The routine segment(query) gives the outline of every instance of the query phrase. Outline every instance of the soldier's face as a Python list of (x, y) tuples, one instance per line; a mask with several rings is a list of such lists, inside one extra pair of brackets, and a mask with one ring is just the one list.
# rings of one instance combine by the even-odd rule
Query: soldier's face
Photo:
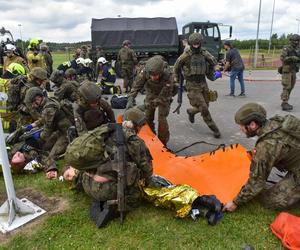
[(70, 166), (63, 174), (64, 179), (67, 181), (72, 181), (75, 176), (76, 176), (76, 172), (75, 168), (74, 168)]
[(159, 74), (151, 74), (150, 76), (152, 81), (158, 81), (159, 79)]
[(7, 53), (6, 51), (6, 56), (10, 58), (13, 56), (13, 52), (12, 51), (8, 51)]
[(248, 125), (239, 125), (241, 130), (248, 138), (253, 137), (257, 135), (256, 132), (258, 128), (257, 124), (254, 122), (252, 122)]
[(26, 161), (24, 154), (18, 151), (13, 155), (11, 162), (13, 163), (11, 164), (16, 164), (25, 163), (25, 159)]
[(43, 97), (39, 96), (37, 96), (32, 104), (32, 107), (36, 109), (36, 108), (40, 107), (43, 100)]

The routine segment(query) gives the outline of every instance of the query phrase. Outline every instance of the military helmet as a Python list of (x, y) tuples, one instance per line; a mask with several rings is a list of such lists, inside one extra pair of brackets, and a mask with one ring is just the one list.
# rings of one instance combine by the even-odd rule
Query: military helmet
[(68, 77), (75, 75), (76, 75), (76, 70), (74, 68), (70, 68), (65, 71), (65, 76)]
[(146, 120), (145, 114), (140, 109), (136, 108), (131, 108), (126, 111), (123, 116), (123, 121), (131, 121), (137, 126), (141, 126), (145, 124)]
[(47, 71), (44, 69), (40, 67), (35, 67), (30, 71), (30, 75), (32, 75), (32, 76), (41, 80), (46, 80), (47, 78)]
[(129, 45), (131, 45), (131, 41), (129, 40), (124, 40), (122, 44), (122, 46)]
[(264, 123), (266, 120), (266, 116), (267, 114), (265, 108), (260, 105), (256, 103), (248, 103), (244, 105), (236, 112), (235, 117), (235, 122), (238, 124), (243, 125), (247, 125), (252, 121), (254, 121), (260, 123)]
[(190, 45), (193, 45), (200, 44), (202, 42), (203, 38), (203, 36), (199, 33), (193, 33), (189, 36), (188, 41)]
[(161, 74), (163, 72), (164, 68), (164, 62), (162, 58), (163, 57), (156, 55), (158, 56), (154, 56), (147, 61), (145, 65), (145, 71), (151, 75)]
[(48, 49), (48, 47), (46, 43), (41, 43), (40, 45), (40, 49), (43, 51), (47, 51)]
[(290, 36), (289, 39), (291, 41), (300, 41), (300, 36), (298, 34), (294, 34)]
[(25, 69), (21, 64), (17, 63), (12, 63), (8, 65), (7, 71), (8, 71), (15, 76), (20, 75), (24, 75), (26, 74), (26, 70)]
[(27, 104), (31, 104), (36, 100), (34, 99), (38, 96), (44, 96), (43, 91), (42, 92), (41, 88), (35, 87), (33, 87), (29, 89), (26, 93), (24, 101)]
[(97, 101), (101, 98), (101, 91), (99, 87), (94, 83), (89, 81), (84, 81), (80, 87), (78, 88), (79, 94), (85, 101), (89, 103), (93, 103)]
[(51, 75), (50, 78), (51, 81), (56, 84), (62, 84), (62, 83), (64, 79), (64, 72), (61, 70), (54, 70)]

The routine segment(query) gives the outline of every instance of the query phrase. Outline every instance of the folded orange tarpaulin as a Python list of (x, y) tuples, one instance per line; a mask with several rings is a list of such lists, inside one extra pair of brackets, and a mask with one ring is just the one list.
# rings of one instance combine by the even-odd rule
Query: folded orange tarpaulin
[(291, 250), (299, 250), (300, 248), (300, 218), (291, 214), (285, 212), (281, 212), (276, 218), (270, 226), (273, 233), (280, 239), (281, 239), (283, 246)]
[[(206, 153), (194, 156), (187, 157), (185, 156), (177, 156), (164, 147), (164, 146), (157, 137), (151, 130), (149, 125), (143, 126), (138, 135), (144, 140), (150, 151), (153, 158), (153, 169), (155, 174), (163, 176), (174, 184), (185, 184), (189, 185), (198, 191), (202, 195), (206, 194), (209, 195), (215, 194), (221, 202), (225, 203), (233, 199), (238, 193), (247, 180), (249, 175), (250, 161), (246, 149), (238, 144), (214, 151), (214, 153)], [(119, 117), (117, 121), (121, 121)]]

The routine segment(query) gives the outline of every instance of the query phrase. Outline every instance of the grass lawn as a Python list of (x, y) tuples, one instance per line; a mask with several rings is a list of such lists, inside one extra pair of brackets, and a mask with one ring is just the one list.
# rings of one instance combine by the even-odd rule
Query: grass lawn
[[(174, 218), (173, 213), (167, 210), (154, 207), (150, 204), (146, 203), (128, 214), (122, 226), (117, 219), (102, 229), (97, 229), (89, 217), (88, 212), (90, 200), (85, 194), (69, 190), (67, 185), (58, 181), (47, 181), (42, 173), (32, 175), (14, 175), (14, 182), (17, 191), (27, 187), (37, 190), (47, 196), (59, 198), (66, 201), (68, 205), (64, 211), (54, 214), (46, 214), (41, 222), (30, 228), (26, 227), (13, 235), (8, 235), (9, 239), (6, 243), (0, 242), (0, 249), (121, 249), (241, 249), (246, 244), (250, 244), (256, 249), (283, 249), (280, 242), (271, 232), (269, 226), (279, 213), (265, 209), (256, 201), (251, 202), (246, 206), (239, 208), (235, 213), (225, 214), (222, 220), (214, 227), (208, 225), (206, 220), (202, 219), (195, 221), (189, 218), (183, 219)], [(55, 69), (58, 64), (69, 59), (62, 53), (54, 53)], [(0, 196), (6, 194), (3, 178), (0, 176)], [(300, 217), (300, 209), (291, 211)]]
[[(240, 249), (246, 244), (250, 244), (256, 249), (283, 249), (280, 242), (271, 232), (269, 226), (278, 213), (262, 208), (258, 202), (254, 201), (230, 214), (225, 214), (222, 220), (214, 227), (208, 225), (206, 221), (201, 218), (194, 222), (191, 218), (181, 219), (175, 219), (171, 211), (154, 207), (147, 203), (128, 214), (123, 225), (119, 225), (119, 220), (115, 220), (103, 229), (97, 229), (89, 218), (88, 211), (90, 200), (86, 195), (69, 190), (67, 184), (56, 181), (48, 181), (44, 179), (44, 175), (40, 173), (35, 175), (15, 175), (14, 180), (17, 191), (27, 186), (37, 190), (48, 196), (64, 199), (68, 202), (69, 206), (64, 212), (45, 216), (45, 220), (33, 229), (29, 230), (25, 229), (19, 232), (5, 245), (0, 245), (0, 249), (126, 249)], [(6, 193), (2, 177), (0, 183), (0, 194)], [(293, 213), (300, 215), (300, 210), (294, 210)]]

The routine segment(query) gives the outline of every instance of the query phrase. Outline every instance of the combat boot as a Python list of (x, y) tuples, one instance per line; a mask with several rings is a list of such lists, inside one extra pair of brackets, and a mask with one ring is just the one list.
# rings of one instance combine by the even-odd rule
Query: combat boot
[(281, 106), (283, 111), (289, 111), (293, 109), (293, 106), (286, 102), (282, 102)]
[(221, 136), (221, 134), (218, 128), (214, 125), (209, 125), (209, 127), (213, 132), (215, 138), (220, 138)]
[(193, 123), (195, 122), (195, 114), (193, 113), (188, 109), (187, 108), (188, 117), (190, 122)]

